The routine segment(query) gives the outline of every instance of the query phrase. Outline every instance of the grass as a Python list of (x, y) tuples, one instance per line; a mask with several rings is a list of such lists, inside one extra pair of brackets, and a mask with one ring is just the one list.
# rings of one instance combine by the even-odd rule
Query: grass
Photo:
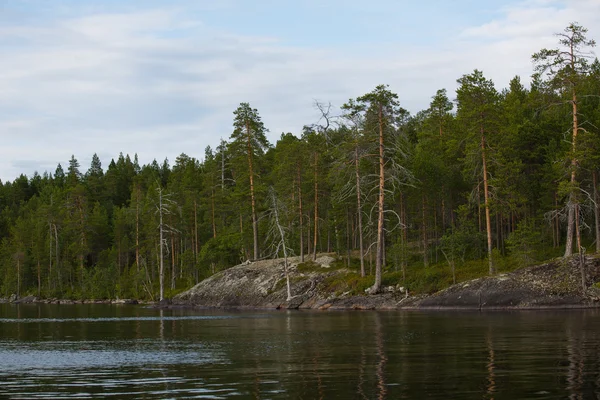
[[(401, 269), (397, 270), (389, 265), (384, 270), (382, 276), (382, 287), (399, 285), (408, 289), (411, 294), (430, 294), (447, 288), (453, 284), (452, 271), (447, 262), (439, 262), (426, 267), (418, 261), (410, 264), (406, 267), (405, 280)], [(323, 290), (338, 294), (349, 292), (354, 295), (364, 294), (364, 291), (374, 283), (374, 276), (370, 274), (361, 279), (359, 272), (359, 260), (352, 257), (349, 272), (337, 274), (326, 278), (324, 282)], [(456, 261), (456, 283), (463, 282), (483, 277), (489, 276), (489, 266), (486, 258), (476, 260), (468, 260), (464, 262)], [(506, 273), (517, 269), (523, 266), (518, 259), (508, 256), (504, 256), (494, 253), (496, 273)], [(316, 264), (310, 262), (302, 268), (312, 271), (325, 271)], [(335, 269), (347, 268), (347, 259), (341, 259), (335, 262)], [(366, 269), (369, 273), (369, 265), (366, 261)], [(544, 254), (549, 258), (555, 254)]]

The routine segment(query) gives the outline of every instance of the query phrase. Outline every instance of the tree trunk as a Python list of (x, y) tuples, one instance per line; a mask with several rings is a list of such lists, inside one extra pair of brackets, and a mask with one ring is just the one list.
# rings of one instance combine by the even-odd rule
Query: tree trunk
[(592, 195), (594, 215), (595, 219), (595, 229), (596, 253), (600, 253), (600, 221), (599, 204), (598, 204), (600, 200), (598, 195), (597, 182), (597, 172), (595, 169), (592, 174), (593, 178), (593, 195)]
[(429, 264), (428, 253), (428, 240), (427, 236), (426, 215), (426, 201), (425, 196), (426, 195), (422, 194), (422, 235), (423, 255), (423, 259), (424, 265), (426, 268)]
[(175, 247), (174, 238), (174, 234), (171, 230), (170, 234), (171, 244), (171, 289), (174, 290), (176, 285), (176, 268)]
[(60, 289), (62, 286), (61, 276), (60, 269), (60, 265), (59, 260), (60, 262), (59, 253), (59, 244), (57, 228), (56, 224), (54, 224), (55, 244), (56, 265), (57, 275), (57, 282)]
[[(582, 289), (582, 293), (585, 293), (586, 289), (586, 279), (584, 251), (583, 247), (581, 246), (580, 237), (579, 233), (580, 233), (579, 219), (577, 217), (575, 220), (575, 224), (577, 236), (577, 246), (578, 250), (579, 260), (581, 279)], [(575, 207), (577, 216), (579, 213), (579, 209), (578, 211), (579, 206), (578, 205)]]
[(378, 113), (379, 129), (379, 183), (378, 206), (377, 246), (375, 274), (375, 281), (369, 293), (376, 293), (380, 291), (382, 276), (383, 246), (384, 236), (384, 210), (385, 190), (384, 155), (383, 117), (382, 105), (379, 105)]
[(482, 127), (481, 138), (481, 144), (482, 156), (483, 170), (484, 192), (484, 198), (485, 210), (486, 222), (487, 244), (488, 256), (489, 274), (492, 275), (495, 273), (495, 270), (492, 257), (492, 243), (491, 220), (490, 216), (489, 195), (488, 188), (487, 167), (485, 145), (485, 137), (483, 133), (483, 129)]
[(282, 227), (279, 220), (279, 213), (276, 199), (273, 197), (273, 210), (278, 231), (280, 235), (284, 256), (284, 271), (286, 279), (287, 301), (289, 301), (292, 299), (288, 265), (288, 257), (287, 248), (285, 240), (285, 235)]
[(137, 272), (139, 273), (140, 269), (140, 257), (139, 234), (139, 200), (140, 190), (139, 186), (136, 185), (136, 235), (135, 242), (136, 240), (135, 255)]
[(314, 227), (313, 242), (314, 240), (313, 247), (313, 261), (317, 259), (318, 225), (318, 154), (316, 151), (314, 154)]
[(51, 285), (52, 273), (52, 255), (53, 245), (52, 240), (53, 234), (52, 229), (52, 225), (49, 221), (48, 226), (49, 224), (49, 260), (48, 281), (48, 288), (50, 289)]
[(308, 255), (312, 254), (311, 243), (311, 227), (310, 210), (308, 216), (307, 222), (308, 220), (307, 233), (307, 253)]
[(350, 268), (351, 266), (351, 249), (352, 251), (351, 244), (351, 222), (350, 224), (351, 218), (351, 213), (349, 208), (346, 208), (346, 243), (347, 263), (347, 267)]
[(300, 233), (299, 231), (300, 239), (300, 260), (303, 264), (304, 260), (304, 249), (303, 226), (303, 218), (302, 195), (302, 188), (301, 169), (299, 163), (297, 166), (298, 188), (298, 193), (299, 215), (299, 227)]
[(400, 193), (400, 216), (402, 227), (402, 231), (400, 236), (402, 245), (401, 246), (402, 255), (401, 260), (401, 266), (403, 278), (403, 282), (407, 281), (406, 280), (406, 268), (407, 260), (406, 254), (407, 234), (407, 230), (406, 213), (404, 204), (403, 193)]
[(260, 255), (259, 256), (258, 233), (258, 226), (256, 210), (256, 206), (254, 186), (253, 162), (252, 155), (251, 133), (249, 124), (247, 121), (246, 125), (247, 137), (247, 154), (249, 170), (250, 190), (251, 198), (252, 216), (253, 238), (253, 254), (254, 260), (258, 260)]
[(163, 189), (159, 188), (159, 301), (164, 301), (164, 268), (163, 245), (163, 215), (162, 194), (162, 190)]
[(359, 249), (360, 269), (361, 277), (365, 277), (364, 252), (364, 248), (362, 226), (362, 217), (361, 194), (361, 190), (359, 168), (358, 145), (355, 148), (355, 174), (356, 184), (357, 206), (357, 217), (358, 229)]
[[(576, 219), (578, 219), (577, 206), (577, 197), (575, 192), (576, 180), (576, 170), (577, 166), (576, 151), (576, 143), (578, 132), (577, 100), (575, 88), (573, 86), (572, 91), (572, 125), (573, 129), (572, 134), (572, 149), (571, 172), (570, 181), (571, 185), (568, 203), (568, 217), (567, 232), (566, 245), (564, 257), (568, 257), (572, 255), (573, 239), (573, 232)], [(573, 55), (571, 52), (571, 66), (574, 72), (574, 62)], [(578, 240), (579, 242), (579, 231), (577, 231)]]

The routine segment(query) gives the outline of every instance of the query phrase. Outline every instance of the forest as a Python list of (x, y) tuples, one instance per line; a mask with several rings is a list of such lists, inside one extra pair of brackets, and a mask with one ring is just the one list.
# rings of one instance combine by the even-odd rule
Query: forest
[(267, 140), (267, 129), (257, 109), (244, 102), (232, 113), (232, 134), (215, 148), (207, 147), (200, 158), (182, 154), (174, 160), (139, 165), (137, 155), (121, 155), (105, 168), (95, 154), (89, 167), (81, 166), (75, 156), (52, 172), (20, 177), (0, 184), (0, 297), (32, 295), (48, 298), (97, 299), (136, 298), (156, 301), (168, 298), (219, 271), (245, 261), (294, 255), (309, 263), (319, 252), (335, 253), (374, 294), (387, 282), (402, 282), (415, 291), (429, 292), (476, 276), (495, 274), (556, 257), (568, 257), (600, 252), (599, 192), (600, 152), (600, 63), (592, 51), (595, 44), (583, 26), (573, 23), (557, 36), (557, 48), (539, 50), (532, 57), (535, 73), (526, 84), (517, 75), (501, 90), (478, 69), (459, 77), (455, 95), (441, 89), (431, 95), (430, 107), (411, 116), (402, 106), (402, 96), (383, 84), (340, 105), (315, 103), (320, 119), (295, 133), (282, 133), (274, 145)]

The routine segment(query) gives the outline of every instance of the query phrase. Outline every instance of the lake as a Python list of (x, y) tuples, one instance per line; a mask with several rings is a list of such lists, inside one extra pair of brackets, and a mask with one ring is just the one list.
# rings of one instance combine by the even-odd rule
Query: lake
[(168, 398), (245, 399), (417, 399), (421, 398), (458, 399), (513, 399), (600, 398), (600, 313), (596, 310), (486, 312), (252, 311), (159, 310), (140, 306), (108, 305), (20, 305), (0, 304), (0, 398), (125, 398), (164, 399)]

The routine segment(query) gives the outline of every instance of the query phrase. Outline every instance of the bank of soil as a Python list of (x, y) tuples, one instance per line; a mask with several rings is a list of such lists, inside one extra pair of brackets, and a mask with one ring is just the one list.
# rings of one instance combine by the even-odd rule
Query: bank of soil
[(284, 263), (282, 259), (248, 262), (217, 273), (172, 299), (172, 305), (214, 308), (307, 309), (518, 309), (541, 308), (574, 308), (597, 307), (600, 303), (600, 290), (593, 285), (600, 280), (600, 259), (587, 257), (585, 261), (586, 289), (582, 290), (582, 281), (578, 257), (568, 260), (560, 259), (541, 265), (523, 268), (513, 272), (459, 283), (432, 295), (412, 297), (405, 288), (398, 286), (382, 288), (382, 293), (374, 295), (351, 295), (352, 291), (340, 292), (338, 284), (335, 291), (331, 291), (331, 282), (342, 279), (349, 271), (345, 269), (334, 269), (329, 266), (336, 260), (331, 254), (317, 258), (315, 268), (308, 270), (299, 267), (299, 258), (290, 258), (289, 273), (293, 298), (288, 302), (285, 281)]

